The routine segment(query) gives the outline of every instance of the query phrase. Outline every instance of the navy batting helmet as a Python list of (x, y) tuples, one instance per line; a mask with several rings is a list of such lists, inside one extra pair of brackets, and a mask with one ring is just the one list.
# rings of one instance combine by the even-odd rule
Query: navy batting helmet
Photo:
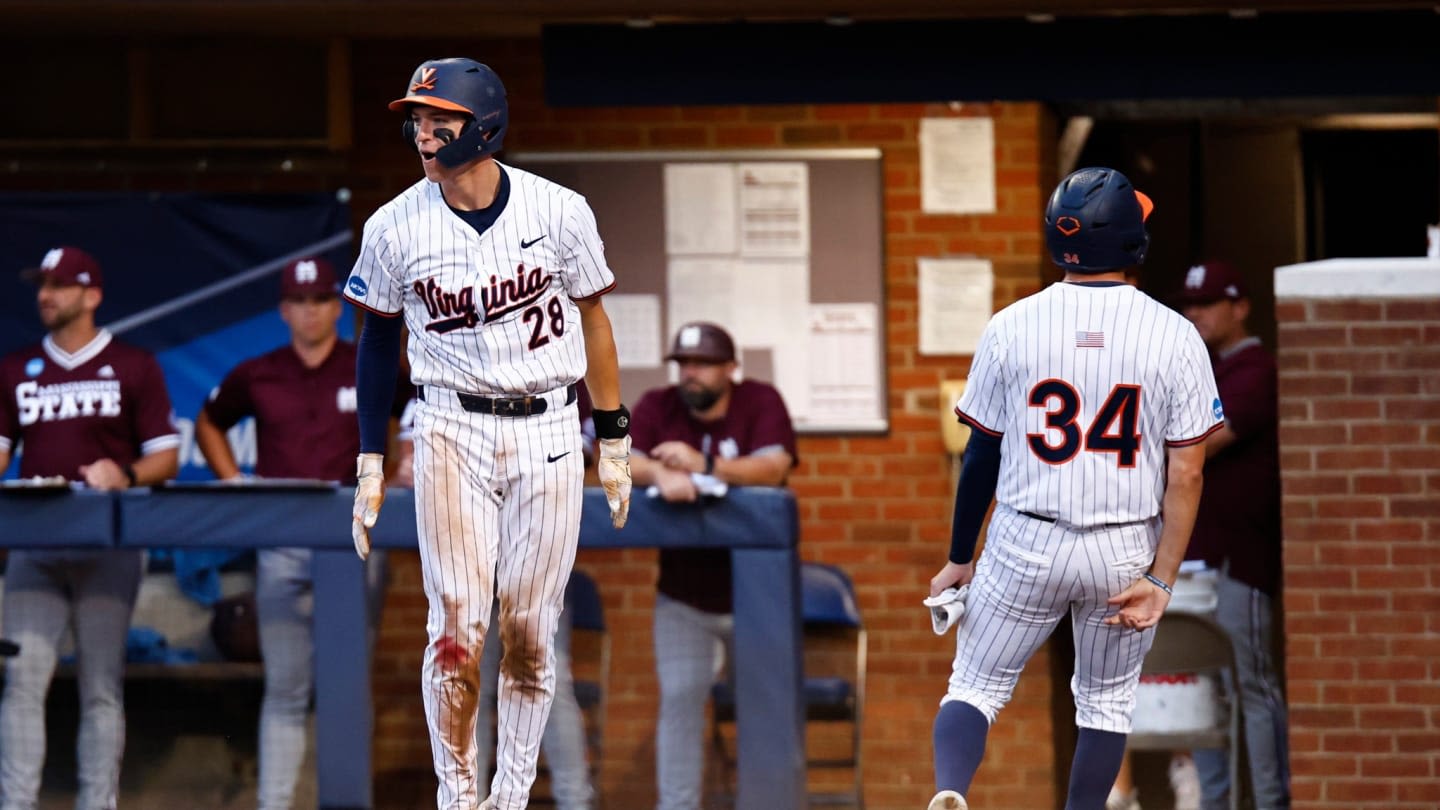
[(1077, 170), (1062, 180), (1049, 199), (1044, 216), (1046, 242), (1053, 262), (1069, 271), (1096, 272), (1119, 270), (1143, 263), (1149, 243), (1145, 222), (1154, 206), (1147, 196), (1136, 190), (1123, 174), (1113, 169), (1093, 167)]
[[(445, 58), (425, 61), (414, 71), (406, 95), (388, 104), (392, 111), (406, 110), (410, 104), (419, 104), (465, 114), (470, 117), (456, 138), (436, 152), (436, 158), (445, 166), (453, 168), (500, 150), (508, 123), (508, 108), (505, 89), (498, 75), (488, 66), (467, 58)], [(414, 124), (407, 116), (403, 129), (407, 141), (414, 147), (416, 134)]]

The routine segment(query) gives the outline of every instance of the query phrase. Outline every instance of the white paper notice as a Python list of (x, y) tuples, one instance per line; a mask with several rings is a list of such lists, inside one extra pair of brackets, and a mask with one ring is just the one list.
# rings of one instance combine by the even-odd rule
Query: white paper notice
[(922, 209), (926, 213), (993, 213), (996, 209), (996, 201), (993, 121), (989, 118), (922, 118), (919, 137), (921, 172)]
[(884, 425), (884, 405), (881, 393), (878, 348), (881, 344), (878, 334), (879, 322), (877, 306), (871, 303), (811, 305), (809, 312), (809, 376), (810, 388), (807, 411), (795, 417), (796, 425), (815, 424), (839, 428), (866, 429)]
[(671, 258), (668, 263), (666, 284), (667, 298), (668, 334), (672, 334), (680, 325), (693, 321), (708, 321), (732, 328), (735, 319), (733, 310), (736, 285), (736, 262), (731, 257), (718, 258)]
[(733, 254), (737, 249), (738, 234), (736, 169), (734, 163), (675, 163), (664, 166), (664, 189), (666, 248), (669, 255)]
[(920, 258), (918, 262), (919, 350), (922, 355), (969, 354), (974, 352), (980, 336), (992, 313), (994, 277), (991, 262), (983, 259), (950, 259)]
[(806, 256), (809, 252), (809, 193), (807, 164), (793, 163), (739, 163), (740, 251), (743, 256)]
[(659, 296), (647, 294), (612, 294), (604, 297), (604, 308), (609, 317), (616, 346), (620, 368), (655, 368), (662, 364)]

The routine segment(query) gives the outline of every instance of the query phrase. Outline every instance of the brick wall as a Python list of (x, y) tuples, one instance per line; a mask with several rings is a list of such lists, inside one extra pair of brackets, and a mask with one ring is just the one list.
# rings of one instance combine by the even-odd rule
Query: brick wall
[(1284, 486), (1285, 626), (1295, 808), (1433, 808), (1440, 805), (1440, 460), (1440, 294), (1374, 297), (1375, 278), (1362, 271), (1351, 280), (1355, 294), (1308, 297), (1302, 280), (1278, 301), (1282, 473)]

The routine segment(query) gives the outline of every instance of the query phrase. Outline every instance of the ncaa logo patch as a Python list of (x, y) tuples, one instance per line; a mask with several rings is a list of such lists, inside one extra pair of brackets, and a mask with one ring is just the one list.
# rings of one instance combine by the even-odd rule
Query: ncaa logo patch
[(1221, 401), (1218, 397), (1213, 400), (1212, 406), (1213, 414), (1216, 419), (1224, 419), (1224, 414)]
[(364, 280), (358, 275), (352, 275), (347, 282), (347, 287), (354, 295), (362, 297), (366, 295), (368, 291), (368, 286)]
[(25, 372), (29, 377), (36, 377), (43, 371), (45, 365), (43, 359), (37, 357), (31, 359), (26, 363)]

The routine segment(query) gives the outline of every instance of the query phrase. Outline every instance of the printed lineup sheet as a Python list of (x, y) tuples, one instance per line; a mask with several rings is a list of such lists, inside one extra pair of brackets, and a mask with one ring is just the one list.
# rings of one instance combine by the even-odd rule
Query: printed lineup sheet
[(743, 369), (747, 356), (752, 360), (751, 372), (779, 388), (798, 430), (883, 430), (885, 423), (879, 351), (879, 313), (875, 303), (812, 303), (811, 198), (809, 167), (802, 161), (670, 162), (664, 168), (666, 271), (663, 333), (666, 341), (682, 323), (707, 320), (722, 325), (735, 337)]

